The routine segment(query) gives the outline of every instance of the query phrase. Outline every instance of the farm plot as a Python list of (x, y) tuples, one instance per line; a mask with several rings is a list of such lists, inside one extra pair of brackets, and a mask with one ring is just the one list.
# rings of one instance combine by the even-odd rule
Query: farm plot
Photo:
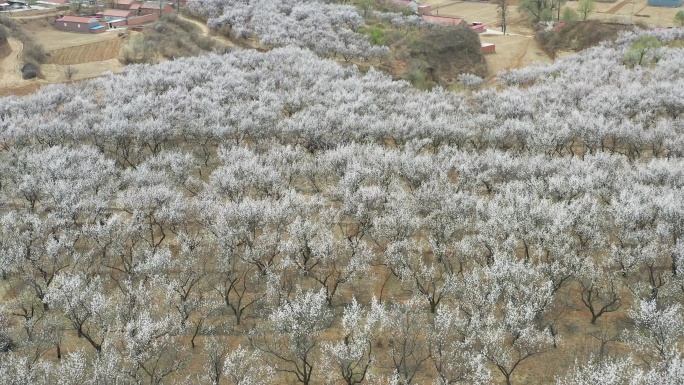
[(121, 39), (113, 39), (104, 41), (85, 44), (77, 46), (63, 48), (50, 51), (50, 57), (47, 63), (63, 65), (69, 65), (113, 59), (117, 58), (121, 43)]
[(52, 24), (53, 17), (43, 17), (45, 18), (25, 20), (21, 26), (24, 31), (34, 39), (37, 43), (42, 44), (47, 51), (58, 50), (64, 48), (105, 41), (118, 39), (118, 32), (107, 32), (100, 34), (90, 34), (71, 32), (64, 32), (55, 29)]
[(42, 45), (48, 54), (48, 61), (41, 66), (41, 77), (37, 79), (23, 80), (20, 71), (21, 62), (20, 55), (23, 48), (22, 43), (14, 39), (9, 40), (12, 51), (8, 56), (0, 60), (0, 96), (11, 94), (22, 95), (33, 92), (44, 85), (52, 83), (75, 81), (99, 76), (107, 72), (119, 72), (123, 66), (118, 60), (118, 55), (121, 42), (118, 33), (90, 34), (72, 33), (55, 30), (51, 23), (51, 17), (40, 16), (29, 19), (16, 19), (25, 34), (29, 35), (37, 44)]
[(520, 68), (531, 65), (538, 62), (550, 62), (551, 60), (548, 55), (539, 48), (534, 38), (525, 36), (515, 35), (483, 35), (480, 40), (484, 43), (492, 43), (496, 45), (496, 53), (492, 54), (486, 55), (488, 70), (491, 75), (496, 75), (499, 71), (514, 68)]

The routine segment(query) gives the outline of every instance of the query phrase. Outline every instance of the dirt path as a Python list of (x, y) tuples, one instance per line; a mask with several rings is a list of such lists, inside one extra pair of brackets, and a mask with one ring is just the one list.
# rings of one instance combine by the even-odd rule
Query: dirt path
[(515, 58), (510, 67), (513, 68), (520, 68), (523, 64), (523, 59), (528, 53), (529, 48), (532, 41), (532, 39), (527, 39), (525, 43), (524, 48), (521, 49), (520, 54), (516, 57)]
[(23, 49), (23, 44), (17, 39), (9, 38), (8, 42), (12, 51), (9, 55), (2, 59), (0, 59), (0, 88), (11, 87), (23, 85), (27, 82), (22, 79), (20, 68), (21, 62), (19, 58)]
[(199, 27), (202, 32), (202, 36), (208, 37), (226, 46), (235, 47), (236, 45), (226, 37), (218, 35), (213, 35), (207, 26), (203, 23), (199, 21), (185, 16), (181, 14), (178, 14), (178, 17), (183, 20), (194, 24)]
[(632, 3), (632, 0), (623, 0), (622, 2), (617, 4), (605, 12), (605, 13), (609, 14), (613, 14), (617, 13), (620, 9), (627, 5)]

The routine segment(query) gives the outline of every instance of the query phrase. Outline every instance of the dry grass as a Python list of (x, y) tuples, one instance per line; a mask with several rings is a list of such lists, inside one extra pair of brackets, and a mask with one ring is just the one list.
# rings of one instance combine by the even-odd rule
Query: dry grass
[(0, 42), (0, 58), (4, 58), (8, 56), (12, 51), (11, 47), (7, 39), (2, 39)]
[(580, 21), (570, 22), (565, 26), (555, 31), (541, 32), (537, 33), (536, 38), (543, 50), (548, 53), (551, 57), (555, 57), (559, 51), (582, 50), (598, 44), (603, 41), (607, 41), (614, 40), (620, 32), (634, 29), (634, 25), (627, 25), (611, 23), (604, 23), (597, 20), (589, 20), (587, 21)]
[(192, 56), (196, 55), (203, 51), (210, 51), (223, 45), (219, 41), (206, 36), (201, 28), (197, 26), (195, 22), (182, 19), (173, 13), (160, 19), (149, 28), (140, 33), (131, 34), (127, 42), (121, 49), (120, 59), (124, 64), (141, 63), (154, 63), (179, 57)]
[(447, 27), (424, 30), (403, 31), (397, 30), (383, 23), (375, 23), (362, 31), (378, 44), (390, 46), (393, 58), (389, 63), (383, 64), (383, 69), (399, 78), (407, 80), (419, 89), (428, 89), (438, 85), (447, 88), (457, 83), (458, 75), (462, 73), (470, 73), (483, 77), (487, 75), (486, 62), (481, 52), (479, 37), (474, 31), (466, 27)]

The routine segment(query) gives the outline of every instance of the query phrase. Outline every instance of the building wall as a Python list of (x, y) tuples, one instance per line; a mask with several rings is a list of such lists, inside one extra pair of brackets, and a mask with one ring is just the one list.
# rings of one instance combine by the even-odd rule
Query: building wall
[(130, 26), (137, 25), (145, 23), (148, 23), (157, 20), (159, 16), (158, 13), (144, 15), (127, 19), (129, 27)]
[(115, 28), (125, 26), (127, 25), (127, 20), (116, 20), (118, 21), (108, 22), (107, 23), (108, 28)]
[[(142, 9), (142, 7), (139, 11), (140, 16), (141, 15), (150, 14), (159, 14), (159, 9)], [(169, 5), (166, 5), (162, 10), (162, 14), (166, 15), (172, 12), (173, 12), (173, 7)]]
[(672, 7), (680, 7), (682, 4), (682, 0), (648, 0), (648, 5), (651, 6)]
[(130, 4), (118, 4), (114, 7), (112, 8), (115, 9), (127, 10), (136, 2), (134, 2)]
[(425, 21), (432, 22), (439, 25), (467, 26), (469, 24), (464, 20), (460, 18), (448, 17), (441, 16), (435, 15), (423, 15), (423, 18)]
[(125, 20), (121, 20), (106, 22), (107, 28), (116, 28), (126, 26), (134, 26), (146, 23), (153, 22), (159, 18), (158, 12), (153, 14), (143, 15), (141, 16), (131, 17)]
[(429, 5), (422, 5), (418, 7), (418, 13), (421, 14), (427, 14), (431, 12), (431, 6)]
[(487, 25), (483, 24), (479, 24), (481, 25), (471, 26), (471, 30), (472, 29), (479, 34), (484, 33), (487, 31)]
[(55, 21), (54, 25), (56, 29), (63, 31), (73, 32), (77, 32), (90, 33), (89, 28), (95, 24), (82, 23), (63, 21)]

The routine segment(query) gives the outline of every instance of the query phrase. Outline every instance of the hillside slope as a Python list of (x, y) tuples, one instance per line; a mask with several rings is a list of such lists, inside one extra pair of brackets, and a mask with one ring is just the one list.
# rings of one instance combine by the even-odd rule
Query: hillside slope
[(323, 58), (301, 44), (259, 52), (251, 50), (178, 59), (156, 65), (130, 65), (121, 73), (77, 84), (46, 86), (33, 96), (2, 98), (0, 105), (0, 267), (3, 305), (0, 311), (0, 383), (160, 384), (201, 383), (431, 383), (440, 377), (444, 382), (489, 383), (676, 383), (684, 367), (684, 314), (682, 241), (684, 234), (684, 50), (676, 48), (684, 38), (684, 29), (633, 32), (555, 62), (500, 74), (498, 87), (455, 94), (439, 88), (424, 92), (371, 68), (367, 72)]

